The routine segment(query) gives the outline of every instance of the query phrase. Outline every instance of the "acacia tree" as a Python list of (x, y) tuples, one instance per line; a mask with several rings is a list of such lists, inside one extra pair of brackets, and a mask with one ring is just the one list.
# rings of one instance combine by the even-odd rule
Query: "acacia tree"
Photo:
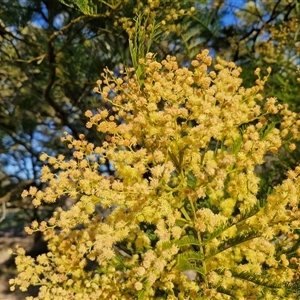
[[(33, 222), (27, 233), (42, 231), (48, 241), (50, 254), (38, 256), (36, 261), (26, 256), (22, 249), (18, 250), (17, 263), (20, 275), (10, 283), (25, 289), (31, 284), (42, 285), (38, 299), (66, 297), (127, 298), (203, 298), (229, 299), (233, 297), (261, 297), (265, 299), (293, 299), (298, 296), (287, 287), (297, 277), (298, 257), (298, 179), (299, 167), (287, 173), (287, 179), (267, 190), (263, 189), (257, 167), (264, 162), (267, 154), (276, 154), (285, 144), (292, 152), (298, 139), (298, 116), (282, 104), (276, 105), (276, 98), (264, 99), (261, 94), (267, 78), (259, 78), (255, 86), (247, 89), (241, 86), (240, 69), (219, 59), (214, 72), (206, 72), (211, 60), (204, 51), (192, 64), (191, 71), (179, 67), (176, 59), (171, 57), (159, 63), (150, 54), (143, 60), (143, 46), (136, 37), (138, 27), (129, 25), (129, 35), (132, 39), (131, 47), (135, 76), (129, 72), (122, 78), (111, 77), (109, 71), (99, 86), (104, 105), (96, 115), (90, 110), (85, 114), (91, 120), (87, 124), (87, 129), (95, 128), (105, 140), (96, 140), (98, 147), (81, 135), (77, 139), (68, 134), (64, 140), (73, 152), (73, 160), (43, 154), (42, 159), (48, 159), (52, 169), (61, 171), (54, 175), (47, 166), (43, 168), (42, 181), (50, 182), (45, 192), (32, 187), (23, 193), (24, 197), (32, 196), (34, 205), (38, 206), (43, 202), (52, 202), (67, 195), (74, 199), (75, 205), (69, 210), (58, 209), (48, 223)], [(99, 167), (108, 160), (114, 164), (117, 176), (108, 178), (99, 172)], [(115, 207), (114, 212), (101, 223), (96, 213), (98, 205), (108, 208)], [(196, 276), (193, 282), (187, 281), (183, 271), (193, 270)], [(146, 39), (151, 27), (145, 25), (145, 30), (140, 30)], [(126, 17), (120, 24), (128, 24)]]
[[(34, 0), (30, 1), (16, 1), (12, 4), (5, 1), (0, 1), (0, 10), (7, 12), (1, 15), (0, 54), (1, 65), (0, 78), (2, 88), (0, 92), (1, 112), (0, 129), (1, 133), (0, 152), (0, 162), (3, 174), (1, 182), (1, 202), (19, 206), (21, 202), (13, 204), (13, 200), (19, 199), (18, 191), (28, 183), (34, 181), (39, 185), (38, 178), (41, 166), (38, 157), (42, 150), (49, 154), (62, 153), (69, 155), (60, 141), (61, 134), (66, 131), (78, 137), (80, 132), (86, 132), (90, 141), (101, 140), (101, 136), (95, 131), (86, 131), (84, 125), (85, 121), (84, 112), (87, 108), (96, 109), (104, 105), (95, 95), (92, 90), (101, 70), (106, 66), (117, 72), (123, 64), (130, 65), (130, 54), (128, 38), (134, 30), (134, 19), (142, 3), (138, 1), (125, 4), (102, 3), (96, 14), (83, 15), (80, 11), (61, 4), (57, 1), (47, 1)], [(190, 17), (195, 7), (188, 2), (174, 2), (166, 21), (161, 23), (165, 8), (158, 5), (148, 7), (149, 16), (144, 12), (149, 24), (147, 35), (152, 30), (150, 25), (153, 20), (161, 25), (159, 32), (165, 39), (167, 35), (172, 39), (172, 32), (178, 33), (180, 20)], [(168, 42), (161, 43), (159, 39), (153, 39), (158, 45), (151, 43), (162, 55), (169, 50)], [(29, 202), (23, 208), (33, 207)], [(139, 46), (132, 39), (133, 47)], [(175, 9), (180, 12), (175, 16)]]
[[(6, 179), (2, 181), (2, 196), (8, 195), (11, 188), (25, 180), (33, 180), (37, 178), (40, 168), (36, 153), (43, 150), (49, 153), (63, 150), (59, 140), (59, 134), (66, 129), (76, 135), (84, 128), (82, 114), (89, 107), (102, 105), (95, 99), (91, 90), (100, 70), (107, 66), (114, 70), (124, 63), (129, 64), (130, 58), (128, 36), (133, 38), (134, 26), (134, 19), (141, 6), (146, 14), (151, 11), (148, 17), (149, 33), (154, 21), (160, 26), (162, 41), (152, 50), (162, 58), (168, 53), (176, 54), (179, 60), (184, 63), (197, 53), (199, 48), (209, 47), (224, 58), (237, 61), (244, 67), (242, 77), (248, 82), (253, 82), (253, 72), (256, 67), (267, 68), (270, 64), (273, 70), (265, 90), (267, 94), (276, 96), (281, 100), (297, 105), (297, 101), (288, 95), (298, 94), (294, 73), (296, 69), (297, 59), (298, 24), (297, 19), (299, 8), (297, 1), (258, 1), (245, 3), (239, 7), (230, 1), (197, 2), (194, 6), (188, 1), (155, 3), (144, 1), (129, 2), (117, 1), (104, 2), (100, 1), (61, 1), (68, 6), (61, 5), (56, 1), (43, 1), (34, 0), (9, 3), (5, 1), (0, 2), (1, 10), (7, 12), (1, 16), (1, 81), (3, 88), (1, 92), (1, 164)], [(225, 21), (227, 15), (235, 16), (232, 22)], [(191, 7), (195, 10), (193, 14), (187, 13)], [(76, 8), (87, 14), (83, 16)]]
[[(144, 67), (144, 76), (140, 79), (135, 69), (126, 71), (122, 77), (115, 77), (107, 70), (97, 89), (105, 102), (111, 103), (114, 117), (104, 108), (96, 114), (86, 110), (87, 129), (94, 127), (105, 136), (105, 141), (98, 146), (88, 142), (83, 134), (77, 139), (68, 134), (62, 139), (74, 152), (70, 160), (61, 155), (57, 157), (41, 154), (41, 161), (48, 160), (48, 165), (43, 167), (41, 180), (49, 184), (44, 192), (33, 187), (23, 193), (23, 197), (32, 197), (35, 207), (44, 202), (51, 203), (63, 195), (69, 195), (76, 201), (68, 210), (58, 209), (48, 221), (34, 222), (25, 230), (30, 234), (40, 230), (48, 242), (49, 252), (34, 259), (27, 256), (22, 248), (17, 249), (16, 261), (19, 275), (10, 281), (13, 291), (17, 285), (24, 291), (31, 285), (40, 285), (39, 296), (26, 299), (230, 299), (295, 299), (298, 295), (288, 287), (298, 275), (299, 255), (299, 237), (295, 232), (299, 227), (300, 214), (299, 205), (299, 166), (287, 173), (287, 179), (262, 196), (260, 192), (260, 178), (254, 169), (264, 162), (266, 153), (277, 153), (285, 142), (291, 150), (295, 149), (294, 141), (298, 141), (300, 120), (286, 105), (276, 104), (276, 98), (264, 99), (261, 93), (267, 79), (256, 72), (258, 78), (255, 85), (249, 88), (242, 87), (240, 77), (241, 69), (234, 64), (218, 59), (217, 65), (211, 66), (212, 58), (208, 56), (208, 51), (203, 51), (191, 64), (190, 68), (179, 67), (175, 57), (169, 56), (161, 62), (156, 61), (152, 52), (138, 62)], [(111, 178), (100, 173), (99, 168), (106, 159), (114, 164), (116, 176)], [(105, 219), (97, 214), (97, 205), (115, 209)], [(277, 129), (272, 122), (275, 115), (282, 115), (285, 119)], [(193, 271), (193, 280), (187, 278), (184, 271)], [(51, 167), (61, 171), (56, 175), (52, 173)]]

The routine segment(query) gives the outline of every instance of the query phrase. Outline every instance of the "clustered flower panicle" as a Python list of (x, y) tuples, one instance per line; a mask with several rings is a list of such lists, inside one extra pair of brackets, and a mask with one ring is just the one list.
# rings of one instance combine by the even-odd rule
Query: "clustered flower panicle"
[(180, 34), (182, 31), (180, 19), (181, 21), (185, 16), (189, 16), (193, 14), (196, 9), (191, 3), (183, 1), (178, 0), (174, 0), (170, 3), (165, 1), (157, 0), (148, 0), (144, 1), (138, 0), (136, 4), (131, 11), (131, 16), (126, 15), (122, 14), (117, 18), (115, 18), (114, 27), (117, 28), (120, 26), (127, 32), (131, 39), (136, 34), (135, 27), (136, 24), (132, 17), (142, 12), (146, 19), (145, 25), (146, 39), (150, 36), (154, 26), (155, 26), (156, 20), (161, 20), (159, 26), (162, 31), (166, 36), (172, 33)]
[[(34, 259), (27, 257), (22, 249), (18, 249), (17, 263), (19, 275), (10, 281), (13, 290), (18, 285), (25, 291), (31, 283), (41, 285), (39, 296), (28, 300), (53, 299), (232, 299), (225, 293), (230, 290), (236, 299), (257, 299), (263, 292), (265, 299), (294, 299), (287, 296), (283, 298), (285, 285), (297, 277), (300, 264), (300, 250), (296, 248), (294, 257), (287, 257), (286, 252), (298, 243), (299, 236), (295, 232), (299, 225), (300, 166), (288, 172), (286, 180), (267, 195), (264, 206), (259, 198), (260, 182), (256, 167), (264, 163), (266, 154), (275, 155), (285, 142), (294, 151), (294, 143), (299, 140), (299, 116), (289, 110), (287, 106), (278, 104), (275, 98), (262, 99), (261, 93), (268, 76), (261, 77), (260, 70), (256, 71), (258, 78), (254, 87), (244, 88), (240, 77), (241, 69), (234, 64), (218, 59), (214, 67), (206, 49), (191, 62), (191, 68), (180, 67), (174, 57), (168, 56), (160, 63), (151, 52), (141, 60), (145, 73), (142, 85), (131, 69), (121, 78), (115, 78), (107, 69), (96, 90), (103, 101), (111, 104), (112, 110), (86, 111), (87, 128), (94, 128), (104, 136), (104, 141), (98, 146), (88, 142), (82, 134), (78, 141), (68, 134), (62, 139), (73, 153), (73, 158), (67, 161), (63, 156), (53, 157), (43, 154), (40, 159), (49, 163), (43, 167), (41, 180), (49, 185), (44, 191), (33, 188), (23, 192), (23, 197), (32, 197), (35, 207), (44, 202), (51, 203), (66, 195), (74, 199), (74, 205), (65, 210), (59, 208), (48, 222), (34, 222), (26, 229), (28, 233), (41, 230), (48, 242), (49, 252)], [(117, 176), (102, 175), (98, 168), (108, 160), (113, 164)], [(189, 280), (185, 273), (184, 261), (189, 261), (188, 267), (194, 269), (197, 274), (194, 280)], [(98, 204), (106, 209), (115, 208), (104, 219), (96, 213)], [(272, 119), (275, 114), (283, 119), (281, 126), (275, 126)], [(276, 285), (274, 289), (267, 289), (264, 284), (255, 284), (260, 281)], [(90, 270), (87, 266), (93, 262), (97, 269)], [(260, 278), (247, 280), (250, 275)]]

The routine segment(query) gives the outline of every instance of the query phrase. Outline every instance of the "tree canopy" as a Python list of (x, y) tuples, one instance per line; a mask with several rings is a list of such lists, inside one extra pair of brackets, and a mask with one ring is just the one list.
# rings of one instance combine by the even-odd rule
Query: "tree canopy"
[[(103, 97), (94, 90), (97, 80), (106, 68), (118, 76), (128, 68), (135, 67), (139, 81), (143, 85), (143, 71), (138, 59), (143, 59), (148, 51), (155, 53), (157, 59), (162, 60), (169, 54), (176, 56), (179, 66), (187, 66), (200, 51), (208, 48), (214, 62), (219, 58), (234, 62), (242, 68), (241, 78), (244, 86), (251, 86), (256, 79), (254, 72), (259, 67), (264, 75), (269, 66), (272, 70), (262, 92), (263, 96), (276, 98), (282, 104), (287, 103), (293, 111), (299, 112), (299, 84), (297, 79), (300, 47), (299, 24), (300, 5), (297, 0), (237, 1), (222, 0), (214, 1), (193, 1), (143, 0), (131, 1), (112, 0), (108, 1), (62, 0), (48, 0), (12, 1), (0, 0), (0, 117), (0, 174), (2, 214), (6, 205), (8, 215), (11, 208), (15, 207), (28, 214), (28, 220), (44, 218), (43, 209), (34, 207), (29, 199), (21, 200), (20, 195), (22, 189), (32, 184), (43, 190), (44, 184), (39, 179), (43, 164), (39, 159), (41, 152), (53, 156), (60, 154), (70, 158), (73, 152), (60, 141), (65, 132), (77, 138), (83, 133), (88, 141), (100, 146), (105, 136), (95, 129), (87, 130), (85, 113), (88, 109), (94, 113), (101, 109), (108, 109), (110, 116), (114, 114), (110, 103), (103, 101)], [(293, 154), (287, 146), (281, 146), (277, 161), (273, 161), (264, 177), (266, 184), (271, 186), (281, 181), (287, 168), (297, 164), (299, 155), (298, 149)], [(107, 160), (101, 171), (115, 174)], [(272, 115), (275, 128), (282, 121)], [(0, 228), (7, 228), (8, 218), (0, 223)]]

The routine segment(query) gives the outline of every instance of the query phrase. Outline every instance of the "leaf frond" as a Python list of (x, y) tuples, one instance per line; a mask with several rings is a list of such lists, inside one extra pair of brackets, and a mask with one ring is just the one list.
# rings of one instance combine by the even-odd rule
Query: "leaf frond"
[(233, 300), (237, 299), (234, 295), (231, 290), (226, 289), (222, 287), (219, 287), (216, 289), (218, 293), (223, 294), (229, 296), (233, 299), (235, 299)]
[(231, 271), (233, 277), (234, 276), (236, 278), (249, 281), (257, 285), (259, 285), (268, 288), (274, 288), (274, 289), (278, 288), (282, 288), (282, 284), (279, 283), (271, 279), (270, 276), (264, 276), (252, 274), (253, 273), (245, 271), (241, 272)]
[(203, 235), (202, 240), (204, 244), (206, 244), (213, 240), (213, 239), (217, 237), (221, 234), (227, 230), (231, 227), (234, 226), (227, 222), (222, 223), (220, 226), (216, 227), (216, 228), (213, 232), (209, 234)]
[(228, 239), (222, 243), (217, 247), (210, 252), (205, 256), (206, 259), (210, 258), (228, 249), (246, 242), (253, 239), (261, 236), (261, 235), (257, 230), (253, 229), (249, 229), (241, 232), (234, 237)]
[(242, 225), (245, 221), (253, 216), (258, 213), (260, 209), (258, 206), (255, 206), (230, 219), (218, 226), (212, 233), (203, 235), (202, 240), (205, 245), (223, 233), (227, 230), (234, 226)]
[(164, 251), (166, 249), (168, 249), (172, 247), (172, 245), (175, 245), (179, 247), (190, 246), (194, 245), (199, 246), (199, 242), (194, 236), (190, 235), (189, 236), (185, 236), (181, 238), (178, 240), (170, 241), (163, 243), (162, 249), (163, 247)]
[(183, 271), (191, 270), (201, 274), (201, 275), (205, 275), (205, 271), (204, 268), (199, 267), (199, 261), (202, 262), (203, 258), (202, 254), (199, 252), (192, 251), (188, 251), (184, 253), (178, 255), (177, 260), (178, 266), (182, 272)]

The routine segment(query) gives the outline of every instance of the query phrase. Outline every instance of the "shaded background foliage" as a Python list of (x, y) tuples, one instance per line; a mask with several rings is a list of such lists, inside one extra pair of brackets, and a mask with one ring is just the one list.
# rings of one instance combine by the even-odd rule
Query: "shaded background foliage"
[[(52, 155), (60, 153), (70, 157), (70, 151), (59, 141), (64, 132), (68, 132), (77, 137), (81, 133), (87, 134), (90, 141), (96, 144), (101, 143), (102, 137), (95, 132), (86, 130), (84, 112), (88, 109), (95, 110), (105, 104), (93, 93), (93, 88), (103, 69), (107, 67), (117, 73), (125, 66), (130, 66), (131, 62), (128, 38), (132, 34), (133, 22), (139, 7), (145, 6), (148, 1), (108, 1), (109, 6), (100, 1), (44, 0), (12, 1), (0, 0), (0, 166), (0, 204), (5, 203), (8, 211), (7, 218), (0, 223), (0, 229), (22, 228), (23, 223), (46, 217), (56, 206), (36, 210), (30, 203), (19, 199), (21, 190), (30, 184), (41, 187), (41, 183), (38, 179), (42, 165), (38, 158), (42, 151)], [(289, 103), (295, 111), (299, 111), (299, 85), (297, 81), (297, 66), (299, 62), (299, 14), (300, 7), (298, 1), (276, 0), (258, 1), (179, 1), (183, 8), (194, 7), (193, 13), (174, 17), (179, 8), (177, 1), (162, 1), (163, 5), (155, 8), (155, 20), (151, 13), (148, 22), (156, 22), (159, 26), (163, 20), (172, 21), (172, 27), (160, 26), (151, 49), (160, 57), (170, 54), (176, 55), (182, 64), (187, 64), (192, 57), (205, 48), (209, 48), (213, 55), (237, 62), (243, 69), (244, 86), (250, 85), (255, 79), (253, 72), (258, 66), (263, 70), (270, 66), (274, 69), (264, 92), (266, 96), (275, 96), (284, 103)], [(283, 178), (285, 169), (298, 162), (299, 152), (290, 155), (288, 150), (283, 150), (277, 162), (268, 167), (269, 177), (265, 175), (264, 180), (266, 187)], [(170, 9), (170, 14), (166, 14), (166, 9)]]
[[(99, 106), (98, 100), (94, 97), (92, 90), (95, 83), (104, 67), (115, 68), (126, 55), (126, 36), (123, 31), (117, 32), (111, 24), (113, 19), (98, 19), (83, 15), (79, 12), (64, 5), (57, 1), (17, 1), (12, 5), (6, 1), (1, 1), (1, 10), (6, 12), (2, 16), (1, 52), (0, 56), (1, 64), (0, 76), (1, 84), (1, 119), (0, 123), (1, 137), (0, 149), (1, 153), (0, 162), (3, 174), (2, 181), (2, 194), (6, 194), (12, 184), (18, 185), (29, 179), (36, 181), (41, 165), (38, 158), (42, 151), (53, 154), (66, 152), (60, 140), (64, 131), (70, 132), (75, 136), (84, 131), (85, 123), (84, 111), (88, 108)], [(90, 138), (95, 140), (95, 135)], [(16, 201), (19, 196), (15, 195)]]

